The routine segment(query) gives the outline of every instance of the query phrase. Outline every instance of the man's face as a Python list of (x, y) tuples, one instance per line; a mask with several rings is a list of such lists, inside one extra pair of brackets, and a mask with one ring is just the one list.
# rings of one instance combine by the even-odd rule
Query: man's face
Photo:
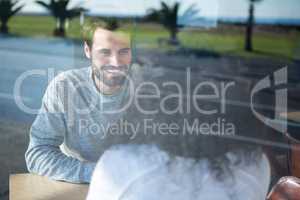
[(99, 81), (100, 85), (99, 91), (101, 91), (103, 86), (109, 93), (113, 93), (119, 89), (124, 83), (128, 72), (132, 57), (131, 52), (130, 44), (130, 40), (128, 36), (102, 29), (99, 28), (95, 31), (91, 47), (85, 44), (85, 52), (87, 57), (91, 59), (92, 65), (93, 74), (95, 82)]

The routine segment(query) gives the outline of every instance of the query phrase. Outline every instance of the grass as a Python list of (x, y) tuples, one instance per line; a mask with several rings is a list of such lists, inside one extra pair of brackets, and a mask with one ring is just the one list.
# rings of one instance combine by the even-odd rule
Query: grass
[[(231, 28), (222, 26), (209, 30), (184, 30), (180, 32), (178, 36), (183, 46), (187, 48), (199, 49), (207, 51), (211, 51), (223, 55), (235, 55), (245, 57), (264, 57), (280, 59), (300, 59), (300, 32), (295, 30), (291, 31), (285, 31), (281, 33), (268, 31), (258, 31), (254, 33), (253, 40), (254, 52), (249, 53), (243, 50), (244, 44), (244, 33), (243, 29), (239, 27)], [(52, 33), (55, 26), (55, 22), (53, 18), (49, 16), (15, 16), (9, 23), (11, 33), (19, 36), (34, 37), (52, 37)], [(154, 48), (161, 49), (157, 42), (159, 38), (168, 38), (168, 32), (161, 26), (157, 24), (147, 24), (139, 23), (135, 29), (136, 35), (136, 41), (139, 46), (146, 48)], [(70, 22), (67, 34), (69, 38), (77, 39), (81, 38), (79, 19), (76, 18)], [(127, 25), (123, 25), (120, 29), (128, 32), (130, 29)], [(166, 46), (164, 49), (168, 49)]]
[(52, 18), (44, 16), (14, 16), (9, 22), (10, 33), (21, 36), (32, 37), (47, 37), (52, 36), (53, 28), (54, 26), (55, 28), (55, 22)]

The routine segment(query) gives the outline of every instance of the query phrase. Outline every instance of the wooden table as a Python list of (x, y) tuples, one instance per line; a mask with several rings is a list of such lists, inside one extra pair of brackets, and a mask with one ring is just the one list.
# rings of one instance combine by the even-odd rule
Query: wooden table
[(45, 177), (40, 176), (31, 174), (17, 174), (13, 175), (10, 175), (9, 186), (10, 191), (9, 194), (9, 199), (12, 200), (70, 200), (85, 200), (88, 190), (88, 185), (84, 184), (73, 184), (64, 182), (54, 181), (49, 179)]
[(291, 121), (300, 123), (300, 111), (293, 111), (295, 112), (282, 113), (280, 116), (287, 119)]

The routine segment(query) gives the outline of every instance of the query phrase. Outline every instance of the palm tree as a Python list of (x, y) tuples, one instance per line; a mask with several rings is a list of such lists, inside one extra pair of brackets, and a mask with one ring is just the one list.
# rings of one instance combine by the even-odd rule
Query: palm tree
[(204, 18), (198, 16), (199, 10), (196, 4), (191, 5), (184, 11), (180, 17), (179, 17), (178, 13), (180, 8), (180, 4), (179, 2), (175, 2), (173, 6), (169, 5), (162, 1), (161, 4), (161, 8), (159, 9), (149, 9), (145, 19), (147, 21), (159, 22), (160, 23), (167, 29), (170, 35), (169, 42), (169, 44), (176, 45), (180, 44), (179, 43), (177, 36), (179, 29), (187, 25), (187, 24), (191, 25), (196, 24), (202, 21), (203, 19)]
[(70, 9), (67, 8), (68, 4), (69, 4), (70, 0), (50, 0), (50, 3), (46, 3), (43, 1), (38, 0), (36, 2), (51, 12), (51, 13), (56, 20), (56, 27), (54, 31), (54, 35), (57, 36), (64, 37), (65, 35), (65, 25), (66, 21), (80, 15), (81, 11), (82, 12), (86, 10), (80, 7), (77, 7)]
[(179, 27), (180, 27), (177, 22), (178, 22), (178, 12), (180, 7), (180, 3), (179, 2), (175, 2), (173, 6), (170, 6), (166, 4), (166, 3), (162, 1), (161, 4), (161, 8), (157, 10), (158, 9), (150, 9), (148, 12), (147, 18), (154, 21), (159, 20), (159, 21), (169, 32), (170, 36), (169, 43), (175, 45), (179, 43), (177, 36), (178, 30), (179, 32)]
[(245, 43), (245, 50), (250, 52), (251, 51), (253, 50), (252, 42), (252, 38), (254, 22), (254, 18), (255, 4), (263, 0), (249, 0), (250, 5), (249, 6), (249, 14), (247, 22), (246, 32)]
[(17, 0), (13, 1), (11, 0), (0, 0), (0, 15), (1, 25), (0, 32), (3, 33), (7, 34), (9, 31), (8, 25), (7, 25), (10, 18), (16, 14), (23, 6), (24, 5), (16, 6), (18, 2)]

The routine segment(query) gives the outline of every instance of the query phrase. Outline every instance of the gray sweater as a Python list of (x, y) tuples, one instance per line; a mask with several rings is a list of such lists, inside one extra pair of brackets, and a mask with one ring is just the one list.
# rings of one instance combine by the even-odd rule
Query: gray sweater
[(61, 73), (52, 80), (48, 86), (42, 101), (42, 105), (38, 114), (30, 130), (30, 142), (25, 157), (29, 172), (49, 177), (55, 180), (61, 180), (76, 183), (89, 183), (96, 163), (106, 149), (115, 144), (122, 143), (129, 138), (125, 135), (107, 134), (109, 126), (121, 117), (122, 112), (115, 113), (110, 111), (117, 110), (120, 106), (125, 93), (124, 90), (118, 94), (113, 96), (106, 96), (99, 93), (92, 79), (91, 67), (73, 70)]

